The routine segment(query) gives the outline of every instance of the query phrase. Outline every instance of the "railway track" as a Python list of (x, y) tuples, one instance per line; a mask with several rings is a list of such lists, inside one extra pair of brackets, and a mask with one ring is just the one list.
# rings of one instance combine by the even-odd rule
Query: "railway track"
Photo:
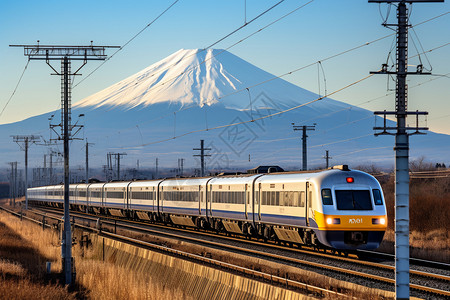
[[(356, 277), (359, 281), (364, 280), (369, 286), (375, 282), (378, 286), (381, 282), (385, 288), (392, 290), (395, 283), (394, 277), (395, 267), (390, 265), (368, 261), (363, 261), (350, 257), (344, 257), (323, 253), (300, 249), (289, 248), (273, 244), (262, 243), (258, 241), (220, 235), (202, 231), (195, 231), (165, 226), (157, 224), (144, 223), (112, 218), (102, 218), (102, 225), (111, 228), (120, 228), (131, 231), (183, 241), (189, 243), (232, 252), (298, 267), (314, 271), (323, 271), (327, 274), (344, 274), (348, 281), (354, 282)], [(427, 294), (442, 297), (450, 297), (450, 290), (439, 288), (443, 286), (448, 288), (450, 284), (450, 276), (417, 270), (410, 270), (411, 278), (410, 288), (417, 296), (427, 298)], [(98, 217), (84, 214), (72, 213), (77, 218), (87, 220), (91, 223), (97, 221)], [(43, 217), (46, 213), (35, 212)], [(423, 286), (423, 282), (427, 282), (427, 286)]]
[[(356, 298), (339, 292), (304, 283), (284, 277), (282, 277), (233, 264), (186, 252), (159, 245), (117, 234), (114, 233), (102, 232), (89, 226), (87, 226), (76, 224), (77, 227), (92, 231), (97, 231), (99, 235), (147, 249), (159, 251), (165, 254), (173, 255), (199, 263), (204, 263), (223, 270), (224, 269), (242, 276), (248, 277), (268, 283), (281, 286), (287, 289), (292, 289), (300, 291), (309, 295), (314, 295), (323, 298), (329, 298), (342, 299), (347, 298), (356, 299)], [(43, 214), (43, 218), (39, 220), (23, 215), (22, 212), (16, 212), (0, 206), (0, 210), (5, 211), (22, 219), (25, 219), (41, 225), (44, 227), (53, 227), (45, 221), (51, 220), (61, 221), (60, 217), (53, 217)]]

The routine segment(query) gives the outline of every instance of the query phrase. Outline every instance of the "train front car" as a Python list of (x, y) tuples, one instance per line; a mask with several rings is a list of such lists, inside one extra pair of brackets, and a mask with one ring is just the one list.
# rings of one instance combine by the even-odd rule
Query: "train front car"
[(310, 220), (317, 238), (321, 244), (337, 249), (353, 250), (358, 249), (373, 249), (378, 248), (383, 238), (387, 225), (386, 207), (381, 187), (378, 181), (372, 176), (366, 173), (355, 170), (349, 170), (345, 165), (341, 168), (318, 173), (310, 179), (317, 188), (315, 192), (318, 193), (317, 201)]

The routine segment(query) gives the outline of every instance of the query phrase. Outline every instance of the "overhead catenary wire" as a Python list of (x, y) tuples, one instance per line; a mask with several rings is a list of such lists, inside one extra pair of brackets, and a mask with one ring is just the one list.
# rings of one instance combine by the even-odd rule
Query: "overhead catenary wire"
[[(246, 90), (253, 87), (264, 83), (293, 73), (303, 68), (298, 68), (298, 69), (288, 72), (265, 81), (246, 88), (244, 88), (236, 92), (231, 93), (218, 98), (217, 99), (224, 98), (232, 94)], [(172, 137), (174, 138), (163, 139), (165, 140), (139, 145), (141, 146), (145, 146), (171, 140), (196, 132), (207, 131), (212, 130), (218, 128), (208, 128), (207, 124), (205, 130), (197, 130), (193, 132), (184, 134), (177, 136)], [(389, 93), (382, 96), (363, 102), (360, 104), (354, 105), (348, 108), (343, 109), (326, 115), (330, 115), (341, 111), (348, 110), (359, 105), (383, 98), (393, 93)], [(442, 48), (450, 43), (436, 47), (427, 51), (430, 52), (436, 49)], [(428, 82), (421, 83), (411, 87), (413, 88), (434, 80), (438, 78), (434, 78), (427, 81)], [(259, 120), (258, 118), (253, 120), (244, 122), (244, 123), (253, 122)], [(193, 107), (191, 106), (187, 107), (182, 110), (186, 110)], [(332, 94), (328, 94), (327, 96), (321, 97), (322, 99), (327, 97)], [(128, 147), (120, 147), (121, 150)], [(159, 120), (164, 117), (158, 117)], [(355, 122), (354, 120), (349, 123)], [(314, 64), (308, 64), (313, 66)], [(271, 117), (272, 115), (266, 116)], [(234, 124), (239, 125), (240, 123)], [(317, 118), (313, 118), (312, 120)], [(348, 51), (343, 51), (346, 52)], [(332, 55), (335, 56), (337, 55)], [(219, 127), (222, 128), (224, 127)]]
[[(343, 111), (350, 110), (356, 107), (359, 107), (368, 103), (381, 99), (390, 95), (395, 94), (395, 92), (390, 92), (372, 99), (350, 106), (346, 108), (331, 112), (320, 116), (321, 117), (315, 117), (301, 122), (306, 123), (311, 121), (324, 118), (329, 116)], [(356, 120), (346, 122), (330, 129), (326, 129), (325, 132), (331, 131), (341, 127), (367, 119), (373, 116), (370, 116)], [(254, 142), (261, 143), (268, 143), (280, 141), (291, 140), (298, 139), (298, 137), (290, 137), (288, 138), (281, 138), (266, 140), (260, 140)], [(426, 81), (409, 87), (411, 89), (441, 78), (433, 78)], [(449, 117), (450, 115), (445, 115), (440, 117), (429, 119), (432, 120)], [(318, 133), (310, 135), (313, 136), (318, 135), (322, 133)], [(443, 75), (444, 76), (450, 75), (450, 73)]]
[(15, 87), (12, 93), (6, 102), (1, 112), (0, 113), (0, 117), (2, 116), (7, 107), (14, 96), (21, 82), (26, 70), (27, 70), (30, 60), (27, 60), (27, 62), (23, 70)]
[(245, 22), (244, 24), (228, 34), (217, 41), (211, 44), (203, 49), (205, 50), (213, 47), (230, 36), (237, 32), (243, 28), (247, 26), (267, 13), (285, 1), (286, 0), (281, 0), (255, 17), (248, 22)]
[[(301, 107), (309, 105), (318, 101), (322, 100), (327, 97), (342, 91), (351, 87), (361, 82), (366, 80), (375, 74), (371, 74), (364, 77), (347, 85), (328, 94), (310, 101), (290, 108), (280, 111), (251, 120), (232, 123), (230, 124), (221, 125), (206, 129), (195, 130), (174, 136), (173, 138), (169, 138), (143, 144), (140, 146), (146, 146), (154, 144), (160, 143), (178, 138), (195, 133), (230, 127), (248, 123), (264, 119), (283, 114), (290, 111), (297, 109)], [(125, 146), (120, 148), (126, 148)]]
[(113, 54), (108, 57), (98, 66), (75, 85), (72, 87), (75, 88), (85, 80), (88, 78), (95, 72), (99, 69), (108, 61), (124, 48), (142, 33), (160, 18), (176, 4), (180, 0), (175, 0), (172, 4), (168, 6), (168, 7), (149, 23), (142, 29), (131, 38), (122, 46), (116, 50)]
[[(370, 45), (395, 35), (397, 33), (393, 33), (373, 40), (348, 49), (327, 57), (320, 60), (303, 66), (278, 76), (274, 76), (274, 77), (266, 81), (238, 90), (233, 93), (228, 94), (216, 99), (218, 100), (237, 93), (244, 91), (248, 88), (252, 88), (254, 87), (291, 74), (307, 68), (313, 66), (319, 62), (323, 62), (340, 56), (356, 50), (366, 46)], [(188, 70), (190, 70), (199, 66), (209, 59), (211, 59), (219, 55), (225, 51), (228, 50), (246, 39), (268, 27), (298, 10), (304, 7), (315, 0), (312, 0), (300, 6), (286, 14), (262, 28), (256, 31), (230, 46), (217, 54), (212, 56), (195, 66)], [(151, 123), (155, 121), (160, 120), (168, 116), (172, 115), (173, 112), (169, 112), (161, 116), (160, 116), (152, 120), (147, 120), (138, 124)], [(450, 13), (450, 11), (423, 21), (413, 26), (412, 27), (421, 25)], [(183, 108), (177, 111), (179, 112), (184, 111), (197, 107), (197, 104), (193, 103)], [(163, 83), (167, 83), (169, 80), (178, 78), (179, 75), (189, 71), (187, 70)], [(151, 89), (156, 87), (158, 85), (153, 85)], [(170, 66), (161, 71), (164, 71), (172, 66)], [(155, 73), (150, 76), (153, 76), (158, 73)], [(129, 129), (134, 128), (134, 126), (129, 128)], [(196, 54), (194, 52), (191, 56)]]
[[(229, 33), (224, 37), (221, 38), (198, 52), (182, 57), (181, 59), (174, 63), (149, 75), (149, 78), (153, 77), (163, 72), (180, 63), (181, 61), (205, 51), (219, 42), (229, 37), (233, 34), (244, 28), (245, 26), (241, 26)], [(252, 34), (253, 35), (272, 25), (280, 20), (296, 11), (310, 3), (315, 0), (310, 0), (309, 2), (297, 8), (273, 22), (261, 29), (260, 29)], [(280, 4), (286, 0), (282, 0), (284, 1), (280, 1), (255, 17), (253, 19), (246, 23), (246, 25), (250, 24), (270, 11)], [(150, 120), (150, 122), (158, 120), (172, 114), (174, 112), (170, 112), (153, 120)], [(245, 38), (234, 44), (230, 47), (228, 47), (225, 51), (233, 47), (251, 36)], [(188, 69), (171, 79), (175, 79), (192, 69)], [(206, 59), (197, 65), (199, 66), (201, 65), (210, 59)], [(158, 86), (159, 85), (155, 85), (148, 89), (147, 92)], [(179, 111), (190, 109), (192, 107), (188, 106)], [(223, 50), (220, 53), (209, 58), (211, 59), (216, 56), (224, 52)], [(163, 85), (167, 82), (164, 82), (160, 85)], [(110, 57), (114, 56), (115, 52), (114, 54)], [(77, 83), (80, 84), (81, 82)], [(147, 123), (148, 121), (144, 122)]]
[[(384, 146), (382, 147), (378, 147), (364, 148), (348, 152), (346, 152), (338, 154), (333, 154), (333, 158), (350, 155), (356, 153), (362, 152), (365, 151), (376, 150), (392, 148), (392, 146)], [(313, 159), (309, 161), (311, 162), (316, 161), (323, 160), (323, 158), (316, 158), (318, 159)], [(386, 155), (380, 155), (382, 156), (377, 156), (380, 157), (391, 157)]]
[[(220, 55), (225, 52), (248, 39), (253, 36), (269, 27), (302, 8), (313, 2), (314, 0), (313, 0), (301, 5), (288, 13), (275, 20), (234, 43), (230, 46), (220, 51), (216, 54), (209, 56), (199, 63), (162, 82), (159, 82), (146, 91), (150, 91), (160, 86), (168, 83), (179, 78), (185, 74), (201, 66), (205, 63)], [(184, 59), (188, 58), (203, 52), (209, 49), (215, 45), (220, 41), (222, 41), (227, 37), (231, 36), (231, 34), (227, 34), (226, 37), (222, 38), (205, 48), (197, 52), (191, 54), (184, 57), (180, 60), (164, 68), (158, 72), (149, 76), (152, 77), (167, 70), (171, 67), (174, 66)], [(233, 34), (245, 27), (242, 26), (232, 32)], [(265, 14), (276, 6), (274, 6), (264, 12)], [(247, 25), (256, 20), (254, 19), (247, 23)], [(263, 15), (260, 13), (260, 15), (256, 17), (257, 18)]]

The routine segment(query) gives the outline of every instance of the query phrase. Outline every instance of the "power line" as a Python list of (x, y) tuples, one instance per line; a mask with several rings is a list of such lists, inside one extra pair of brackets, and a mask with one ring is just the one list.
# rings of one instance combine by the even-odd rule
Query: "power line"
[(217, 126), (212, 128), (195, 130), (169, 138), (153, 142), (146, 143), (139, 146), (146, 146), (163, 142), (171, 140), (178, 138), (195, 133), (213, 130), (223, 128), (235, 126), (252, 122), (268, 118), (288, 112), (299, 108), (305, 106), (309, 105), (339, 92), (357, 84), (373, 76), (373, 74), (364, 77), (341, 88), (332, 92), (327, 95), (323, 96), (302, 104), (271, 114), (254, 119), (253, 120), (237, 122), (230, 124)]
[(117, 49), (114, 53), (105, 60), (97, 67), (91, 72), (81, 80), (77, 84), (72, 87), (75, 88), (85, 80), (88, 78), (114, 56), (131, 42), (149, 27), (161, 17), (180, 0), (176, 0), (168, 7), (161, 13), (142, 29), (137, 33), (122, 46)]
[(30, 60), (27, 60), (27, 62), (19, 79), (11, 95), (4, 106), (1, 112), (0, 113), (0, 117), (2, 116), (6, 108), (15, 94), (22, 79), (24, 75), (25, 71), (26, 71), (29, 64)]
[[(249, 38), (281, 20), (289, 15), (302, 8), (314, 1), (312, 0), (302, 5), (272, 22), (249, 35), (228, 47), (219, 52), (216, 55), (212, 55), (196, 65), (188, 69), (181, 72), (177, 75), (170, 78), (163, 82), (156, 84), (146, 91), (150, 91), (158, 87), (174, 80), (185, 74), (190, 71), (195, 69), (199, 67), (208, 61), (220, 55), (226, 51), (248, 39)], [(199, 51), (192, 54), (184, 57), (180, 60), (170, 65), (159, 71), (161, 73), (180, 63), (183, 60), (203, 52), (212, 47), (243, 28), (274, 8), (279, 4), (285, 0), (279, 2), (256, 17), (242, 26), (241, 26), (212, 44)], [(150, 77), (154, 76), (159, 73), (153, 73)], [(189, 110), (189, 107), (185, 108)]]
[(246, 22), (241, 26), (225, 36), (217, 41), (213, 43), (204, 49), (203, 50), (209, 49), (227, 38), (235, 33), (248, 25), (262, 16), (280, 4), (286, 0), (281, 0), (254, 18), (248, 22)]
[[(246, 90), (254, 87), (291, 74), (307, 68), (319, 63), (320, 63), (353, 51), (368, 45), (375, 43), (384, 39), (395, 35), (395, 33), (390, 34), (365, 43), (338, 53), (327, 57), (317, 61), (303, 66), (291, 71), (259, 83), (236, 91), (215, 99), (219, 100), (234, 94), (239, 93)], [(313, 1), (313, 0), (295, 9), (287, 14), (283, 16), (259, 30), (246, 37), (240, 41), (232, 45), (224, 50), (208, 59), (210, 59), (219, 55), (223, 52), (229, 49), (242, 41), (282, 19), (290, 14), (307, 5)], [(151, 123), (164, 118), (170, 115), (173, 115), (174, 112), (170, 112), (154, 119), (145, 121), (139, 124)], [(437, 18), (444, 16), (450, 12), (448, 12), (432, 18), (419, 23), (411, 27), (422, 25), (426, 23)], [(184, 111), (193, 108), (197, 107), (197, 104), (191, 104), (177, 111), (178, 112)], [(447, 44), (428, 50), (430, 52), (437, 49), (449, 45)], [(166, 70), (176, 64), (173, 64), (162, 70)], [(129, 130), (135, 127), (134, 126), (124, 130)], [(201, 62), (198, 66), (202, 64), (206, 61)], [(184, 58), (186, 58), (196, 54), (191, 55)], [(179, 74), (178, 76), (171, 79), (178, 78)], [(155, 73), (150, 76), (153, 76), (157, 73)], [(165, 83), (171, 80), (167, 80)], [(387, 95), (380, 97), (381, 98)], [(205, 49), (201, 50), (204, 51)], [(154, 88), (155, 86), (151, 87)]]
[[(187, 72), (201, 65), (210, 59), (219, 55), (225, 51), (229, 49), (242, 42), (251, 36), (259, 32), (282, 19), (292, 13), (314, 1), (315, 0), (311, 0), (306, 4), (302, 5), (294, 10), (273, 22), (263, 28), (260, 29), (249, 36), (243, 39), (215, 55), (209, 58), (204, 60), (196, 66), (193, 67), (164, 82), (160, 83), (158, 84), (162, 85), (172, 80), (177, 78)], [(182, 61), (197, 54), (207, 50), (214, 45), (235, 33), (246, 26), (240, 26), (239, 28), (228, 34), (220, 39), (209, 46), (197, 52), (187, 56), (182, 57), (181, 59), (171, 65), (167, 66), (163, 69), (153, 73), (149, 76), (150, 78), (169, 69), (174, 66), (178, 64)], [(247, 25), (251, 23), (265, 14), (286, 0), (283, 0), (274, 5), (247, 23)], [(139, 124), (156, 121), (174, 113), (172, 112), (152, 120), (146, 121)], [(186, 110), (193, 107), (192, 105), (184, 108), (178, 111), (178, 112)], [(157, 84), (147, 90), (147, 92), (158, 86)], [(83, 79), (83, 80), (90, 76), (95, 70)], [(81, 83), (80, 81), (77, 85)], [(103, 112), (106, 113), (107, 111)]]
[(366, 135), (360, 136), (352, 138), (336, 141), (322, 144), (318, 145), (310, 146), (310, 148), (315, 148), (330, 145), (345, 142), (362, 138), (369, 136), (372, 136), (372, 134), (368, 134)]

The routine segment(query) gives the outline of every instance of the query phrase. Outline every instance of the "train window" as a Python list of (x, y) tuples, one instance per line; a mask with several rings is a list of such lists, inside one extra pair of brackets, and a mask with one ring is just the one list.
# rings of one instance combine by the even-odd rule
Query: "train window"
[(337, 190), (335, 191), (337, 206), (337, 210), (372, 210), (371, 198), (369, 190)]
[(107, 198), (111, 198), (120, 199), (124, 198), (124, 193), (121, 191), (110, 191), (112, 192), (107, 192)]
[(91, 191), (90, 194), (91, 197), (94, 198), (101, 198), (101, 192), (99, 191)]
[(313, 199), (313, 195), (312, 191), (309, 191), (308, 200), (308, 207), (311, 208), (312, 208), (312, 203), (313, 201), (312, 197)]
[(372, 190), (374, 199), (375, 205), (383, 205), (382, 197), (381, 195), (381, 191), (378, 189), (374, 189)]
[(139, 191), (133, 191), (131, 197), (133, 199), (148, 200), (150, 200), (154, 199), (152, 197), (153, 193), (152, 192), (148, 192), (144, 191), (143, 192)]
[(322, 199), (323, 205), (333, 205), (332, 197), (330, 189), (322, 189)]
[(305, 191), (301, 191), (300, 194), (300, 207), (305, 207)]

